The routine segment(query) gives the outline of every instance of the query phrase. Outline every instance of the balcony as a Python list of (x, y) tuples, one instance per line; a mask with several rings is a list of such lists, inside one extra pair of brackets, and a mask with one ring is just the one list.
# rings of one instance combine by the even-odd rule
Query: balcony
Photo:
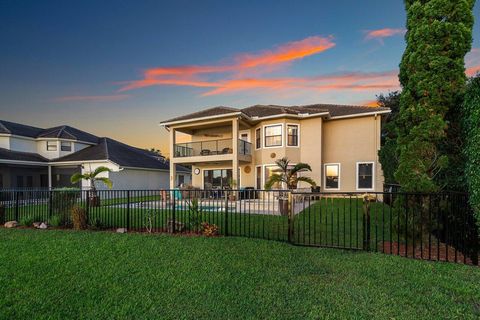
[[(192, 142), (176, 144), (174, 146), (174, 157), (177, 158), (210, 156), (225, 155), (233, 154), (233, 143), (232, 139), (223, 139), (219, 140), (215, 140)], [(250, 142), (239, 139), (238, 144), (238, 155), (250, 156), (252, 148)]]

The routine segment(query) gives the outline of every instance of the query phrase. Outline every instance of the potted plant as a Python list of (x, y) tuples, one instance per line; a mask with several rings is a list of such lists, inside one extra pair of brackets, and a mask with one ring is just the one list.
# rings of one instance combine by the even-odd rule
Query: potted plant
[(108, 188), (112, 188), (113, 184), (109, 178), (105, 177), (99, 177), (100, 174), (104, 172), (111, 172), (111, 169), (101, 166), (92, 171), (81, 174), (82, 173), (75, 173), (71, 178), (71, 183), (74, 184), (78, 183), (82, 180), (89, 181), (90, 185), (90, 193), (88, 201), (89, 205), (93, 207), (96, 207), (100, 206), (100, 199), (97, 194), (97, 191), (95, 183), (100, 182), (104, 183)]
[(228, 197), (230, 201), (236, 201), (236, 192), (237, 184), (236, 180), (232, 179), (230, 179), (229, 182), (229, 186), (231, 190)]
[(307, 177), (299, 177), (298, 173), (306, 171), (312, 171), (311, 167), (305, 163), (298, 163), (295, 165), (290, 165), (290, 160), (285, 157), (282, 158), (275, 161), (275, 162), (279, 169), (280, 173), (271, 175), (265, 185), (265, 190), (271, 190), (275, 185), (279, 185), (279, 189), (287, 191), (287, 192), (280, 191), (278, 199), (279, 199), (279, 206), (281, 215), (288, 215), (288, 195), (288, 191), (296, 188), (299, 182), (304, 182), (312, 186), (316, 186), (316, 184), (311, 178)]

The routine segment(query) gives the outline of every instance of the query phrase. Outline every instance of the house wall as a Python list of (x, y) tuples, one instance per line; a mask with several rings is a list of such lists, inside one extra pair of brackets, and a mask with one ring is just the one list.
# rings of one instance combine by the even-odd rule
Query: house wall
[[(321, 187), (322, 191), (343, 192), (364, 192), (357, 189), (357, 162), (374, 162), (374, 190), (381, 191), (383, 187), (383, 175), (377, 154), (380, 147), (381, 131), (381, 116), (371, 116), (325, 120), (321, 117), (302, 119), (274, 119), (260, 122), (249, 129), (252, 146), (252, 163), (241, 163), (240, 187), (254, 187), (256, 183), (256, 166), (262, 166), (262, 187), (264, 183), (264, 165), (272, 165), (277, 160), (285, 156), (294, 164), (300, 162), (308, 163), (312, 168), (312, 172), (305, 172), (301, 175), (310, 177)], [(283, 145), (280, 147), (264, 148), (264, 126), (272, 124), (283, 124)], [(340, 163), (340, 190), (329, 190), (325, 189), (323, 172), (325, 163)], [(192, 170), (199, 167), (201, 171), (199, 175), (193, 175), (192, 184), (196, 187), (203, 187), (203, 170), (212, 169), (231, 168), (231, 162), (219, 160), (215, 163), (194, 163)], [(300, 124), (299, 147), (286, 147), (286, 124)], [(261, 128), (262, 140), (262, 148), (255, 149), (255, 128)], [(199, 133), (213, 135), (218, 131), (214, 128), (198, 131)], [(226, 128), (231, 131), (231, 127), (222, 127), (221, 133), (222, 137), (232, 137), (225, 132)], [(198, 141), (203, 139), (194, 135), (191, 139)], [(249, 169), (249, 173), (244, 172), (247, 165)], [(309, 187), (305, 183), (298, 187)]]
[[(146, 190), (151, 189), (156, 190), (161, 189), (165, 189), (169, 188), (169, 173), (165, 171), (145, 170), (133, 169), (125, 169), (115, 172), (110, 172), (108, 175), (113, 183), (113, 189), (120, 190)], [(105, 186), (102, 186), (102, 190), (106, 188)]]
[(10, 137), (6, 136), (0, 136), (0, 148), (9, 149), (10, 149)]
[(10, 150), (15, 151), (24, 152), (28, 152), (32, 153), (36, 152), (36, 141), (32, 139), (20, 137), (12, 137), (14, 136), (10, 137)]

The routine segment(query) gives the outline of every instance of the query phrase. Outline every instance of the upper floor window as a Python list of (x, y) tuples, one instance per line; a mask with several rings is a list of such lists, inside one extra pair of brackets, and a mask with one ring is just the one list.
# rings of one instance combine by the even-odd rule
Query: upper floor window
[(276, 124), (278, 125), (273, 125), (265, 126), (264, 129), (265, 138), (264, 141), (264, 146), (267, 147), (281, 147), (282, 145), (282, 134), (283, 128), (282, 124)]
[(288, 125), (287, 126), (287, 146), (299, 146), (299, 127), (298, 125), (294, 125), (290, 124)]
[(255, 145), (256, 149), (262, 148), (261, 147), (261, 128), (257, 128), (255, 131)]
[(57, 141), (47, 141), (47, 146), (46, 144), (47, 151), (57, 151)]
[(337, 190), (340, 189), (340, 164), (325, 164), (324, 168), (325, 184), (325, 189)]
[(62, 141), (61, 144), (61, 151), (72, 151), (72, 146), (71, 142), (66, 141)]
[(360, 190), (372, 190), (373, 188), (373, 181), (374, 169), (373, 171), (374, 163), (372, 162), (365, 162), (363, 163), (357, 163), (357, 189)]

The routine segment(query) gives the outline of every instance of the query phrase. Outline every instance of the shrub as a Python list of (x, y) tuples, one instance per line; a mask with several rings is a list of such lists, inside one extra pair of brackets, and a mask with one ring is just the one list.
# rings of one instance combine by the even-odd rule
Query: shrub
[(72, 216), (73, 228), (76, 230), (83, 230), (87, 228), (87, 215), (85, 209), (82, 208), (78, 206), (76, 206), (72, 208)]
[(19, 223), (20, 225), (28, 227), (32, 226), (34, 222), (34, 217), (32, 216), (24, 216), (20, 219)]
[(210, 224), (206, 222), (203, 222), (202, 225), (202, 234), (208, 237), (217, 236), (218, 234), (219, 229), (217, 225), (213, 224)]
[(52, 215), (48, 220), (48, 225), (54, 227), (59, 227), (65, 225), (65, 221), (62, 216), (63, 215)]
[(57, 214), (61, 214), (66, 215), (70, 212), (80, 196), (80, 190), (76, 188), (61, 188), (59, 189), (55, 189), (52, 193), (52, 211)]
[(92, 229), (93, 230), (100, 230), (105, 228), (105, 226), (99, 218), (95, 218), (89, 222), (88, 227)]

